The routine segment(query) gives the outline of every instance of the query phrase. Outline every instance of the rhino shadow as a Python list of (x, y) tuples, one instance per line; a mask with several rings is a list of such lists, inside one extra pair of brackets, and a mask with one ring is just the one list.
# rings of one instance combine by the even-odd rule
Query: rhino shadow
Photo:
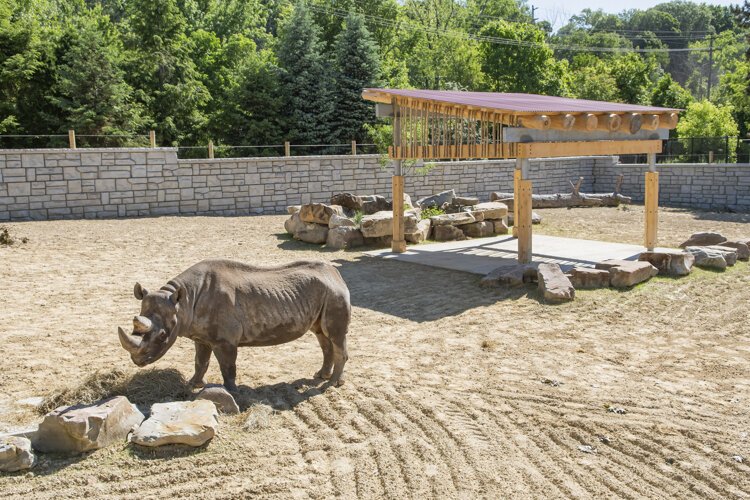
[(252, 387), (245, 385), (239, 385), (237, 392), (232, 394), (242, 413), (257, 404), (269, 406), (275, 411), (292, 411), (296, 406), (312, 397), (324, 394), (330, 384), (326, 380), (310, 378), (301, 378), (291, 382), (283, 382)]
[(527, 285), (516, 287), (485, 288), (480, 286), (480, 275), (459, 271), (430, 267), (418, 264), (363, 255), (353, 260), (333, 260), (350, 290), (350, 299), (353, 306), (373, 310), (420, 323), (460, 314), (471, 309), (491, 305), (504, 300), (517, 300), (523, 297), (538, 299), (536, 285)]

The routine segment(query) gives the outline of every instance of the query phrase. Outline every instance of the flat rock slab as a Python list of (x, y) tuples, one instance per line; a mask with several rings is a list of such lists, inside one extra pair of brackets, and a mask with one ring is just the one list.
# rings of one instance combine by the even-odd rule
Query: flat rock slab
[(495, 235), (495, 224), (491, 221), (483, 221), (481, 222), (476, 222), (459, 226), (466, 236), (474, 238), (483, 237), (487, 237)]
[(330, 218), (333, 214), (344, 215), (343, 208), (337, 205), (328, 205), (319, 203), (302, 205), (299, 212), (300, 217), (303, 222), (328, 225)]
[(428, 218), (423, 220), (420, 220), (417, 224), (417, 230), (414, 232), (405, 232), (405, 241), (412, 243), (421, 243), (429, 238), (432, 226), (431, 227), (431, 222)]
[(459, 213), (437, 215), (430, 218), (432, 225), (436, 227), (449, 225), (454, 226), (473, 223), (477, 221), (471, 212), (457, 212)]
[(529, 264), (511, 264), (497, 268), (486, 275), (480, 280), (480, 286), (487, 287), (496, 287), (505, 285), (516, 286), (537, 281), (538, 277), (538, 268), (539, 264), (533, 263)]
[(573, 286), (577, 289), (589, 289), (608, 288), (610, 285), (610, 272), (606, 269), (596, 269), (580, 267), (575, 267), (570, 272), (570, 280)]
[(695, 257), (695, 265), (702, 268), (718, 270), (725, 270), (728, 264), (725, 258), (725, 253), (707, 248), (703, 247), (689, 246), (684, 249)]
[(508, 216), (508, 207), (506, 204), (498, 202), (486, 202), (484, 203), (480, 203), (472, 207), (472, 211), (476, 213), (482, 213), (485, 220), (491, 220), (502, 219)]
[(475, 197), (468, 197), (456, 196), (452, 201), (452, 205), (457, 206), (474, 206), (480, 203), (479, 198)]
[(448, 190), (437, 194), (419, 199), (416, 201), (416, 205), (423, 209), (433, 207), (441, 208), (445, 203), (451, 204), (456, 195), (455, 194), (455, 190)]
[(79, 453), (99, 449), (115, 443), (124, 442), (130, 431), (144, 420), (144, 416), (125, 396), (117, 396), (93, 404), (62, 407), (46, 414), (33, 439), (33, 448), (42, 452)]
[(543, 294), (544, 299), (551, 302), (559, 302), (572, 301), (575, 296), (575, 290), (571, 282), (568, 278), (562, 271), (559, 265), (551, 263), (540, 263), (537, 270), (538, 286), (539, 291)]
[[(314, 223), (308, 223), (302, 222), (302, 224), (293, 234), (294, 239), (313, 244), (324, 244), (327, 240), (329, 229), (327, 225), (325, 225)], [(298, 214), (296, 214), (291, 217), (294, 217)]]
[(329, 220), (328, 227), (331, 229), (338, 227), (356, 227), (356, 223), (353, 219), (343, 216), (337, 214), (333, 214)]
[(5, 472), (15, 472), (28, 469), (34, 466), (36, 461), (35, 456), (32, 450), (32, 445), (29, 439), (21, 437), (7, 437), (5, 438), (0, 438), (0, 471)]
[(726, 261), (728, 266), (734, 266), (739, 258), (739, 253), (735, 248), (724, 246), (723, 242), (721, 245), (714, 245), (706, 247), (706, 248), (720, 252), (722, 252)]
[(719, 246), (736, 250), (738, 260), (746, 261), (750, 260), (750, 247), (747, 242), (743, 240), (744, 241), (728, 241), (722, 242)]
[(713, 232), (699, 232), (691, 235), (686, 241), (679, 245), (680, 248), (686, 248), (690, 246), (706, 246), (720, 244), (728, 239), (719, 233)]
[(151, 407), (151, 414), (131, 436), (131, 442), (144, 446), (154, 447), (171, 444), (183, 444), (196, 447), (204, 444), (215, 436), (218, 426), (218, 415), (216, 406), (212, 401), (204, 400), (198, 400), (189, 402), (156, 403)]
[(361, 200), (361, 211), (366, 215), (371, 215), (383, 211), (392, 211), (392, 203), (384, 197), (380, 195), (365, 195), (358, 198)]
[[(387, 236), (392, 236), (393, 228), (393, 211), (380, 211), (373, 214), (364, 216), (361, 221), (360, 228), (362, 235), (366, 238), (375, 238)], [(405, 232), (412, 233), (416, 232), (418, 222), (416, 213), (412, 211), (408, 211), (404, 213), (404, 228)]]
[(240, 410), (233, 396), (221, 385), (208, 385), (197, 394), (194, 399), (197, 400), (207, 400), (213, 402), (219, 412), (225, 414), (238, 414)]
[[(532, 212), (532, 224), (541, 224), (542, 220), (542, 216), (535, 212)], [(510, 225), (514, 225), (514, 216), (513, 212), (508, 212), (508, 222)]]
[(660, 275), (675, 276), (686, 276), (690, 273), (695, 262), (694, 256), (689, 252), (677, 250), (671, 251), (666, 250), (662, 251), (647, 251), (642, 253), (639, 257), (639, 261), (647, 262), (656, 267)]
[(658, 274), (658, 269), (648, 262), (640, 261), (618, 260), (608, 260), (596, 264), (596, 269), (605, 269), (609, 271), (610, 275), (610, 286), (617, 288), (628, 288), (645, 281)]
[(440, 242), (465, 240), (466, 237), (463, 231), (458, 227), (450, 225), (440, 225), (438, 226), (434, 226), (433, 231), (433, 237), (435, 240)]

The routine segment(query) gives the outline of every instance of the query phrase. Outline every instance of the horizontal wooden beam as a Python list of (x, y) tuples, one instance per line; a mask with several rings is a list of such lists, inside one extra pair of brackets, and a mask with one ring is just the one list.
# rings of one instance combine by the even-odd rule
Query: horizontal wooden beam
[(516, 153), (518, 158), (541, 158), (550, 157), (583, 156), (613, 155), (628, 154), (661, 153), (662, 149), (662, 140), (625, 140), (623, 141), (604, 141), (574, 142), (518, 143)]

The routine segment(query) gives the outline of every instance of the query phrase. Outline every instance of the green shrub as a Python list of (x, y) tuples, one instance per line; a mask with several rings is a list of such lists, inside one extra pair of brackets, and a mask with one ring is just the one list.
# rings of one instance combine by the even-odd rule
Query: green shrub
[(428, 219), (431, 217), (445, 214), (445, 211), (436, 207), (428, 207), (430, 208), (423, 209), (421, 213), (421, 219), (423, 220)]

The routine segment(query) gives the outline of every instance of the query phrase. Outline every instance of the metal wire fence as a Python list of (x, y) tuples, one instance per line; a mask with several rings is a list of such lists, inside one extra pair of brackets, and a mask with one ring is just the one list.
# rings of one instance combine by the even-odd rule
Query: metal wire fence
[[(676, 138), (665, 140), (662, 149), (662, 153), (656, 155), (658, 163), (750, 163), (750, 139), (737, 136), (721, 136), (719, 137), (702, 137)], [(635, 163), (647, 163), (646, 154), (642, 155), (620, 155), (620, 162), (628, 164)]]

